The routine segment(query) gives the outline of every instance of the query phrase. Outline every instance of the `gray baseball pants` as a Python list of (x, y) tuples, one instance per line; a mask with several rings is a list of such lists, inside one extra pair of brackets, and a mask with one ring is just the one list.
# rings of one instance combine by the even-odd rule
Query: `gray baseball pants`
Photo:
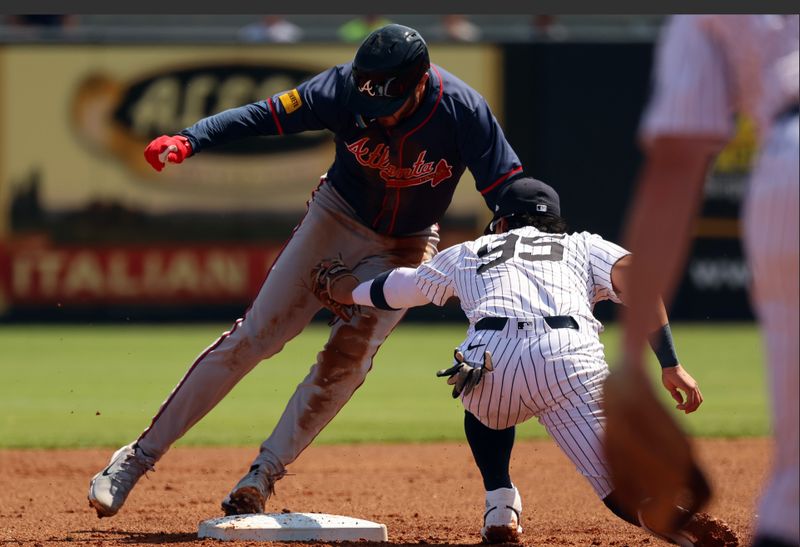
[[(366, 280), (384, 271), (401, 266), (415, 267), (436, 253), (439, 239), (436, 226), (410, 236), (389, 237), (378, 234), (356, 219), (352, 209), (324, 179), (309, 201), (307, 213), (274, 263), (256, 298), (244, 316), (198, 357), (164, 403), (137, 443), (145, 452), (157, 458), (204, 416), (257, 364), (280, 351), (286, 343), (302, 331), (322, 306), (309, 289), (309, 272), (321, 259), (341, 255), (360, 280)], [(382, 343), (402, 318), (403, 311), (382, 311), (369, 308), (347, 323), (340, 321), (333, 326), (328, 340), (306, 377), (297, 387), (272, 433), (263, 443), (256, 463), (267, 464), (274, 475), (281, 475), (339, 411), (363, 382)]]

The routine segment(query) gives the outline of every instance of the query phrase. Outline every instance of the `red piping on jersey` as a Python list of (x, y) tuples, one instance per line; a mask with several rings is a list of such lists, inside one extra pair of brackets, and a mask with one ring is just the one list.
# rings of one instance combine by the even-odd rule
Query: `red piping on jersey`
[[(138, 438), (137, 442), (141, 441), (161, 416), (175, 396), (194, 370), (207, 355), (221, 345), (223, 341), (236, 331), (236, 330), (245, 320), (255, 301), (255, 297), (245, 312), (242, 318), (236, 320), (230, 331), (223, 333), (217, 341), (203, 352), (193, 363), (187, 372), (153, 418), (150, 424), (141, 434)], [(328, 180), (322, 176), (319, 183), (316, 188), (312, 191), (310, 199), (306, 203), (307, 209), (300, 221), (294, 228), (290, 236), (284, 243), (273, 262), (274, 265), (278, 260), (307, 216), (312, 201), (319, 188)], [(261, 288), (265, 284), (273, 267), (271, 265), (261, 284)]]
[(387, 234), (391, 235), (394, 229), (397, 213), (399, 210), (400, 192), (400, 188), (396, 188), (396, 195), (395, 202), (390, 225)]
[(284, 133), (283, 129), (278, 118), (276, 110), (273, 102), (271, 97), (266, 100), (268, 105), (274, 121), (278, 130), (278, 135), (283, 135)]
[(373, 229), (377, 226), (379, 220), (383, 215), (384, 211), (384, 207), (386, 203), (388, 198), (388, 194), (385, 193), (379, 212), (375, 218), (372, 224)]
[[(433, 64), (431, 67), (438, 77), (440, 84), (440, 89), (435, 104), (426, 118), (416, 127), (405, 134), (400, 140), (398, 158), (399, 166), (402, 170), (402, 165), (403, 147), (407, 137), (414, 133), (429, 122), (441, 101), (443, 96), (444, 82), (437, 68)], [(394, 230), (396, 218), (399, 208), (400, 193), (397, 187), (396, 194), (396, 199), (389, 228), (387, 234), (391, 235)]]
[(518, 173), (518, 172), (522, 171), (522, 167), (519, 166), (502, 176), (498, 179), (492, 183), (486, 188), (480, 191), (481, 194), (484, 195), (488, 193), (507, 179), (514, 174)]

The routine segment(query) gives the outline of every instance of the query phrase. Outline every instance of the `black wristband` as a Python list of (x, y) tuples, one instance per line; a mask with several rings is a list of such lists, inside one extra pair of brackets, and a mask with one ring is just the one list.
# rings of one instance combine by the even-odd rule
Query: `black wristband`
[(386, 301), (383, 288), (386, 281), (392, 270), (381, 273), (381, 274), (374, 278), (370, 286), (370, 298), (375, 308), (386, 310), (397, 310), (401, 308), (391, 308)]
[(649, 343), (660, 364), (661, 368), (668, 368), (676, 366), (680, 363), (675, 348), (669, 324), (667, 323), (649, 336)]

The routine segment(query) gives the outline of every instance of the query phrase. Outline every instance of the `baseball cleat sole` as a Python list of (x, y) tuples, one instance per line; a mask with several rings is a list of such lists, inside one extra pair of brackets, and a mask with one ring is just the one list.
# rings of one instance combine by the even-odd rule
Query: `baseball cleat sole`
[(482, 537), (483, 543), (490, 544), (515, 543), (519, 543), (522, 532), (522, 528), (519, 526), (493, 526), (482, 529)]
[(226, 516), (263, 513), (265, 502), (256, 488), (247, 487), (243, 487), (234, 492), (222, 502), (222, 508)]

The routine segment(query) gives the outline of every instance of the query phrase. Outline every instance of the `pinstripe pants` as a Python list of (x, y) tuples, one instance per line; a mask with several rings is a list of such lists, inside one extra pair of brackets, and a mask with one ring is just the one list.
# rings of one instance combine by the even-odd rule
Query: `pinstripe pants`
[[(493, 355), (494, 372), (484, 376), (478, 386), (462, 399), (463, 406), (489, 428), (504, 429), (526, 421), (535, 416), (579, 471), (589, 482), (600, 498), (606, 497), (612, 489), (602, 446), (605, 422), (601, 406), (603, 381), (608, 374), (608, 367), (604, 359), (602, 346), (594, 333), (587, 334), (589, 326), (579, 321), (582, 330), (554, 329), (541, 325), (539, 331), (516, 331), (516, 322), (502, 331), (472, 331), (460, 348), (468, 361), (480, 362), (484, 351), (488, 351)], [(475, 349), (466, 350), (468, 345)]]
[(758, 532), (794, 542), (800, 541), (800, 505), (798, 491), (800, 482), (799, 447), (800, 443), (799, 424), (800, 406), (798, 402), (800, 355), (798, 332), (800, 328), (800, 275), (797, 270), (800, 259), (800, 192), (798, 157), (800, 130), (797, 115), (776, 124), (764, 145), (756, 167), (744, 211), (744, 241), (749, 265), (752, 272), (752, 300), (759, 320), (766, 349), (767, 375), (770, 394), (773, 436), (776, 442), (772, 473), (759, 505)]

